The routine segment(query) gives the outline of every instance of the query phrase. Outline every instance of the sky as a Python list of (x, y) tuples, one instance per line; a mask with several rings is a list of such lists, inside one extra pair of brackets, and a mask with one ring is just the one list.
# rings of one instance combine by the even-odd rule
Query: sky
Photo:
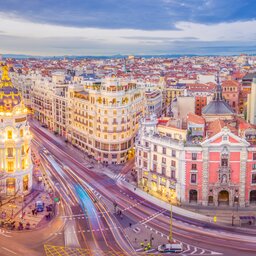
[(252, 0), (22, 0), (0, 0), (0, 53), (9, 54), (23, 54), (48, 56), (69, 55), (151, 55), (174, 54), (218, 54), (225, 55), (245, 53), (256, 54), (256, 21), (255, 17), (256, 1)]

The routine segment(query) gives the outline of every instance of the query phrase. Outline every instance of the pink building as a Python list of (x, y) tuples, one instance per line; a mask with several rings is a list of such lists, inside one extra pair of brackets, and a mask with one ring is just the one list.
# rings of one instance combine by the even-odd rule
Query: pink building
[[(222, 96), (222, 89), (219, 82), (217, 88), (214, 98), (203, 110), (203, 117), (206, 123), (205, 128), (205, 136), (201, 139), (200, 143), (194, 143), (200, 138), (188, 138), (185, 157), (186, 155), (186, 197), (185, 201), (190, 203), (192, 202), (207, 205), (227, 205), (232, 206), (237, 204), (244, 206), (256, 203), (256, 127), (247, 123), (246, 121), (236, 116), (233, 109), (226, 103)], [(190, 140), (193, 143), (189, 146)]]

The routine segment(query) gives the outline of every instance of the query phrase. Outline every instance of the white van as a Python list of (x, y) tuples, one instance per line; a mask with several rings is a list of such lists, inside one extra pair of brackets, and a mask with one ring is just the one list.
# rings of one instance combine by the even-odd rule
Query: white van
[(176, 243), (172, 243), (174, 244), (165, 244), (158, 246), (158, 251), (164, 253), (172, 252), (176, 253), (181, 252), (183, 251), (182, 244)]

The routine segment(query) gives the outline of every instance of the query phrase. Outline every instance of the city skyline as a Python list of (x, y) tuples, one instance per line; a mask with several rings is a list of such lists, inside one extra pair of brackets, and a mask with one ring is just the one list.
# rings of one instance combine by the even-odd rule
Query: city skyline
[(88, 1), (65, 1), (52, 3), (49, 9), (49, 1), (25, 1), (22, 6), (15, 1), (1, 3), (0, 24), (1, 52), (7, 54), (50, 55), (113, 55), (118, 54), (135, 55), (140, 54), (149, 55), (154, 54), (158, 55), (165, 54), (213, 54), (228, 55), (244, 53), (252, 54), (256, 53), (256, 47), (254, 43), (256, 34), (255, 29), (256, 22), (253, 15), (255, 3), (251, 1), (202, 1), (183, 1), (179, 3), (175, 1), (142, 1), (138, 3), (134, 1), (119, 2), (115, 1), (102, 1), (95, 3)]

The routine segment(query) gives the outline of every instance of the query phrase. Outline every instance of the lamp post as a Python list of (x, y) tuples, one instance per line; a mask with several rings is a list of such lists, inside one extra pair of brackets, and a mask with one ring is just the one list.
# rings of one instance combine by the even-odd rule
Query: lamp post
[(22, 194), (21, 198), (22, 196), (22, 211), (21, 218), (23, 221), (23, 217), (24, 205), (24, 195)]
[[(239, 206), (238, 202), (239, 196), (237, 195), (235, 195), (234, 200), (234, 206), (236, 203), (237, 211), (237, 216), (238, 214), (238, 206)], [(234, 220), (235, 218), (234, 211), (233, 209), (232, 218), (232, 226), (234, 226)]]
[(171, 244), (173, 239), (172, 224), (172, 204), (171, 200), (169, 200), (170, 204), (170, 230), (169, 237), (169, 241)]

